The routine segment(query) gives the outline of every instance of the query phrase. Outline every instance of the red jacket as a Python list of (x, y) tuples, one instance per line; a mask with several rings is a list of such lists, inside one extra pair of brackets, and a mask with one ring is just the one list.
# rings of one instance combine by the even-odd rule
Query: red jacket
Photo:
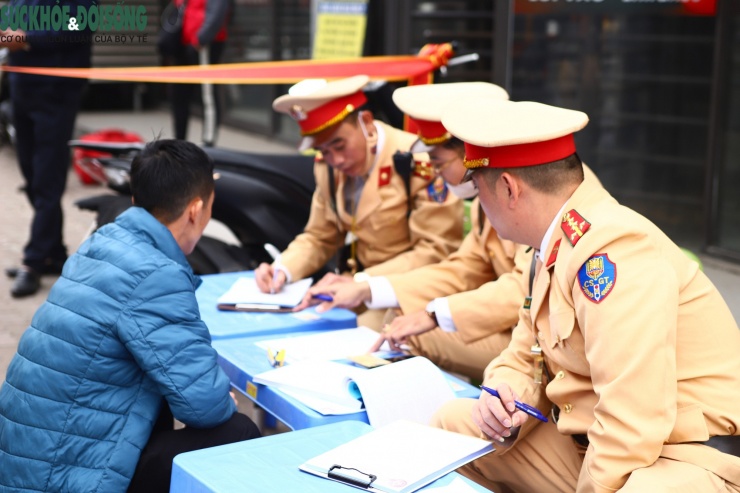
[[(214, 37), (209, 39), (208, 33), (201, 32), (205, 22), (207, 14), (214, 15), (213, 13), (207, 12), (208, 2), (224, 2), (228, 3), (228, 0), (185, 0), (186, 2), (181, 40), (184, 45), (193, 45), (197, 43), (201, 46), (209, 44), (215, 41), (223, 41), (227, 38), (226, 25), (228, 17), (228, 6), (224, 6), (225, 8), (215, 10), (223, 11), (222, 19), (213, 18), (209, 20), (211, 24), (216, 23), (220, 25)], [(179, 0), (176, 5), (181, 5), (184, 0)]]

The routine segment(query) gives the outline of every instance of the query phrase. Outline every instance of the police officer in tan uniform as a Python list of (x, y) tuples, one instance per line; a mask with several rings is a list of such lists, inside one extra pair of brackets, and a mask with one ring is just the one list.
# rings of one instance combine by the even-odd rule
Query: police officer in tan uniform
[[(496, 491), (536, 492), (691, 492), (740, 491), (740, 436), (740, 331), (721, 295), (699, 268), (671, 240), (646, 218), (617, 203), (603, 188), (584, 178), (581, 164), (575, 152), (573, 134), (588, 124), (585, 113), (534, 103), (468, 99), (447, 110), (441, 119), (447, 129), (466, 143), (466, 167), (470, 168), (485, 212), (501, 236), (537, 248), (531, 297), (523, 306), (509, 346), (486, 369), (484, 384), (498, 391), (500, 399), (484, 391), (478, 400), (456, 400), (439, 410), (435, 425), (463, 433), (488, 436), (496, 441), (497, 451), (462, 468), (461, 472), (484, 485), (499, 487)], [(544, 423), (515, 408), (514, 399), (536, 407), (551, 418)]]
[[(471, 229), (460, 248), (442, 262), (421, 267), (408, 272), (371, 277), (365, 281), (316, 287), (312, 289), (312, 294), (329, 294), (335, 301), (322, 304), (320, 311), (336, 306), (352, 308), (364, 302), (370, 309), (400, 308), (404, 315), (395, 318), (384, 330), (377, 344), (370, 350), (377, 350), (385, 339), (396, 349), (401, 344), (409, 344), (412, 353), (427, 357), (440, 367), (480, 380), (486, 365), (509, 343), (511, 330), (518, 319), (518, 310), (525, 296), (522, 272), (528, 270), (532, 253), (512, 242), (500, 239), (480, 210), (478, 198), (471, 203)], [(417, 127), (419, 139), (411, 149), (416, 152), (428, 152), (433, 173), (442, 176), (453, 193), (464, 199), (473, 198), (477, 193), (472, 182), (460, 183), (466, 170), (463, 164), (464, 147), (462, 141), (451, 136), (440, 122), (443, 108), (456, 98), (468, 94), (507, 99), (507, 92), (497, 85), (483, 82), (458, 83), (410, 86), (397, 89), (393, 94), (393, 100)]]
[[(410, 178), (410, 191), (407, 195), (405, 182), (394, 167), (393, 156), (396, 151), (408, 151), (416, 139), (415, 135), (395, 129), (373, 118), (371, 112), (360, 109), (367, 101), (362, 89), (369, 80), (367, 76), (355, 76), (312, 88), (304, 94), (289, 94), (276, 99), (273, 106), (276, 111), (289, 114), (298, 122), (304, 139), (302, 147), (312, 147), (321, 153), (315, 164), (316, 189), (308, 222), (303, 233), (294, 239), (281, 256), (278, 273), (274, 276), (273, 265), (261, 264), (254, 275), (262, 291), (279, 290), (284, 283), (303, 278), (318, 270), (345, 244), (349, 245), (347, 272), (375, 275), (407, 271), (420, 266), (440, 261), (459, 246), (462, 239), (462, 202), (449, 192), (443, 180), (432, 180), (428, 163), (419, 162)], [(320, 283), (352, 282), (352, 277), (328, 274)], [(379, 328), (380, 319), (376, 316), (362, 323)], [(308, 306), (308, 297), (300, 307)]]

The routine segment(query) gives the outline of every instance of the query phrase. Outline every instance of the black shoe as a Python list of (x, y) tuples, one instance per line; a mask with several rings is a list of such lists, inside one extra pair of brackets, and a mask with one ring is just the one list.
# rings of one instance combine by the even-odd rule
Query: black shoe
[[(40, 270), (40, 275), (51, 275), (53, 276), (61, 274), (64, 263), (64, 261), (56, 261), (58, 262), (53, 262), (46, 265)], [(18, 273), (24, 267), (12, 267), (5, 269), (5, 273), (7, 277), (12, 279), (17, 277)]]
[(40, 275), (34, 271), (26, 267), (17, 269), (15, 280), (11, 289), (11, 294), (14, 298), (18, 298), (33, 295), (40, 289)]

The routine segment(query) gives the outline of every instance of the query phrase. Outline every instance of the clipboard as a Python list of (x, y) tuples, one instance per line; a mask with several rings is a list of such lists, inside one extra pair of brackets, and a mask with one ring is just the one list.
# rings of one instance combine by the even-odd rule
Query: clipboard
[(311, 459), (298, 466), (301, 471), (367, 491), (382, 493), (411, 493), (465, 464), (493, 450), (492, 442), (451, 432), (410, 421), (400, 420), (372, 431)]
[(277, 305), (273, 305), (250, 303), (235, 303), (231, 304), (227, 303), (217, 303), (217, 309), (223, 311), (251, 312), (274, 313), (286, 313), (294, 311), (292, 307)]
[(279, 313), (291, 312), (302, 300), (312, 284), (312, 278), (306, 278), (284, 286), (281, 292), (273, 294), (260, 292), (254, 277), (240, 277), (223, 295), (218, 298), (216, 306), (220, 310), (225, 311)]

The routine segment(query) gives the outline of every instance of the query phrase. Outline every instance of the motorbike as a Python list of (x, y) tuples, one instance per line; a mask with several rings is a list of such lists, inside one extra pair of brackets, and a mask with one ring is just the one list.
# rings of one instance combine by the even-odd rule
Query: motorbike
[[(303, 230), (308, 219), (315, 182), (313, 172), (313, 157), (302, 155), (277, 155), (246, 152), (221, 148), (203, 147), (214, 163), (214, 171), (217, 175), (211, 221), (218, 226), (210, 226), (187, 259), (194, 271), (198, 275), (255, 269), (261, 262), (271, 262), (272, 258), (263, 246), (268, 243), (282, 250)], [(96, 213), (94, 229), (110, 222), (131, 205), (129, 174), (132, 160), (143, 148), (143, 143), (94, 142), (74, 140), (68, 144), (74, 148), (108, 154), (106, 157), (90, 157), (79, 161), (89, 176), (96, 177), (113, 192), (82, 199), (75, 203), (76, 207)], [(217, 239), (208, 231), (222, 231)]]

